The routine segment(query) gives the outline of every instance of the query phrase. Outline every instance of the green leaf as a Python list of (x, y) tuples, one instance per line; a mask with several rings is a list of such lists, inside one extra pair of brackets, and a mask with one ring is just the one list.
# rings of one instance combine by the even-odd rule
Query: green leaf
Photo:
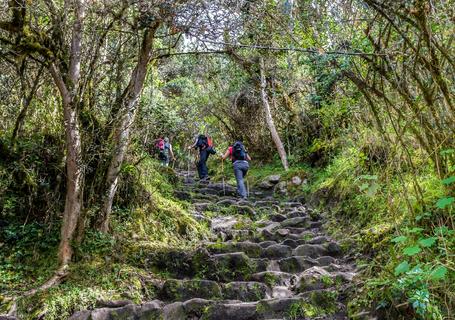
[(435, 237), (428, 237), (430, 238), (420, 239), (419, 238), (418, 243), (423, 247), (430, 247), (436, 242), (437, 238)]
[(377, 180), (378, 178), (378, 176), (376, 175), (362, 175), (358, 178), (368, 180)]
[(455, 200), (455, 198), (453, 197), (445, 197), (447, 198), (443, 198), (439, 199), (436, 203), (436, 206), (441, 209), (443, 209), (448, 206), (452, 204)]
[(442, 182), (444, 185), (448, 185), (454, 183), (455, 181), (455, 176), (450, 176), (452, 177), (449, 177), (445, 179), (442, 180)]
[(438, 227), (434, 228), (434, 231), (435, 235), (440, 236), (449, 236), (454, 234), (455, 232), (454, 230), (450, 230), (447, 226), (440, 226), (442, 227)]
[(368, 188), (367, 193), (367, 195), (371, 197), (372, 196), (376, 193), (379, 188), (379, 184), (375, 183), (374, 183)]
[(432, 215), (433, 214), (429, 212), (425, 212), (425, 213), (418, 215), (417, 215), (415, 219), (417, 220), (415, 221), (419, 221), (426, 218), (430, 218)]
[(418, 246), (410, 246), (412, 247), (407, 247), (403, 249), (403, 253), (406, 255), (411, 256), (413, 256), (421, 252), (421, 248)]
[(416, 228), (409, 229), (408, 232), (411, 233), (420, 233), (424, 230), (423, 228), (415, 227)]
[(369, 184), (368, 183), (365, 183), (361, 184), (359, 188), (361, 190), (359, 191), (363, 191), (366, 190), (369, 186)]
[(390, 241), (396, 243), (401, 243), (407, 240), (408, 238), (405, 236), (399, 236), (394, 238)]
[(443, 266), (440, 266), (431, 272), (430, 277), (431, 280), (439, 280), (444, 279), (447, 272), (447, 268)]
[(410, 270), (410, 266), (408, 262), (409, 261), (403, 261), (395, 268), (394, 272), (395, 276), (397, 276)]
[(441, 149), (440, 154), (444, 156), (445, 155), (450, 155), (454, 153), (455, 153), (455, 149), (444, 149), (446, 150), (442, 150)]

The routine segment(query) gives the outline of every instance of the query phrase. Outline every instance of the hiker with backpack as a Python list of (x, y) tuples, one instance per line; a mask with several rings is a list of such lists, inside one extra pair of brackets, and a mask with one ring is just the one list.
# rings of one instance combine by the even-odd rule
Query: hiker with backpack
[(161, 165), (165, 166), (169, 166), (170, 160), (175, 160), (175, 157), (172, 149), (172, 145), (170, 144), (168, 136), (163, 138), (160, 138), (155, 141), (155, 147), (158, 153), (158, 157), (161, 162)]
[(208, 168), (206, 163), (210, 154), (217, 154), (213, 146), (212, 139), (204, 134), (199, 134), (195, 140), (194, 144), (189, 147), (188, 149), (194, 148), (199, 150), (199, 160), (197, 164), (198, 175), (201, 181), (209, 180), (208, 172)]
[(245, 187), (244, 178), (248, 172), (249, 166), (248, 161), (251, 161), (251, 157), (248, 154), (242, 142), (237, 140), (233, 145), (229, 146), (225, 154), (221, 157), (223, 161), (229, 157), (233, 164), (234, 174), (236, 179), (237, 185), (237, 192), (241, 198), (246, 199), (247, 197), (247, 191)]

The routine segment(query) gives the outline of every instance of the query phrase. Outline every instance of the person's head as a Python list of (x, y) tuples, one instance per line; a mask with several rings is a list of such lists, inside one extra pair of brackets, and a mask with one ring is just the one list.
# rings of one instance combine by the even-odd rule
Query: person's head
[(164, 137), (164, 141), (167, 143), (169, 143), (169, 138), (168, 137)]

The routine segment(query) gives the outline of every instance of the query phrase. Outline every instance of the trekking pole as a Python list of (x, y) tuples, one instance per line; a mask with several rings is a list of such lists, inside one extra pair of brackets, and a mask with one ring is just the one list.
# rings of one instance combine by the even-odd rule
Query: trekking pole
[(190, 154), (188, 155), (187, 166), (187, 178), (189, 178), (190, 166)]
[(247, 193), (248, 199), (250, 195), (249, 188), (249, 180), (247, 176), (246, 180), (247, 184)]
[(226, 195), (225, 188), (225, 184), (224, 169), (224, 159), (222, 159), (222, 177), (223, 191), (223, 195)]

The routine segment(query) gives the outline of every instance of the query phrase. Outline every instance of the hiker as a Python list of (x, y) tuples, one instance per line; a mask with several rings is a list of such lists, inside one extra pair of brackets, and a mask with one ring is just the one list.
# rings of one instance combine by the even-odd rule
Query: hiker
[(233, 145), (229, 146), (225, 154), (221, 157), (223, 161), (229, 157), (233, 164), (234, 174), (236, 179), (237, 185), (237, 192), (241, 198), (246, 199), (247, 197), (247, 191), (245, 187), (244, 178), (248, 172), (249, 166), (248, 161), (251, 161), (251, 157), (248, 154), (242, 142), (237, 140)]
[(175, 158), (172, 148), (172, 145), (170, 144), (168, 136), (163, 138), (160, 138), (156, 140), (155, 145), (156, 150), (157, 149), (158, 153), (158, 157), (161, 162), (161, 165), (168, 167), (170, 162), (171, 158), (174, 162)]
[(204, 134), (199, 134), (195, 140), (194, 144), (187, 149), (193, 149), (191, 148), (199, 149), (199, 160), (197, 164), (198, 174), (200, 180), (204, 181), (209, 179), (208, 172), (208, 168), (206, 163), (210, 154), (217, 154), (213, 146), (211, 138)]

